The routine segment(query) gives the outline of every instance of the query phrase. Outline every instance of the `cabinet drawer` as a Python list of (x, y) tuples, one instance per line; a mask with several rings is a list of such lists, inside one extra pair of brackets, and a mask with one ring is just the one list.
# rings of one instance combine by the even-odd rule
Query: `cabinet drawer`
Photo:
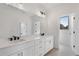
[(35, 45), (37, 45), (42, 44), (42, 40), (38, 39), (39, 40), (35, 40)]

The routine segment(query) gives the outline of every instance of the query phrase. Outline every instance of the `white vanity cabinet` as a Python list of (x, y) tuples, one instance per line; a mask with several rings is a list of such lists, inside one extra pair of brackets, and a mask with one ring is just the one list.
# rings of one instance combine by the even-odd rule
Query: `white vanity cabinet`
[(53, 49), (53, 37), (51, 36), (45, 37), (43, 36), (39, 38), (33, 38), (33, 40), (27, 42), (27, 41), (20, 44), (15, 44), (15, 45), (3, 48), (0, 48), (0, 56), (42, 56), (46, 54), (46, 53), (52, 49)]

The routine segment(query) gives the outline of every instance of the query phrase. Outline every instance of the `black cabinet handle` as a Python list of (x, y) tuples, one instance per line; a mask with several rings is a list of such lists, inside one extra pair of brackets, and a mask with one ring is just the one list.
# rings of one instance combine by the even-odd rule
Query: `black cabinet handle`
[(72, 32), (75, 34), (75, 31)]
[(73, 45), (73, 48), (75, 48), (75, 45)]

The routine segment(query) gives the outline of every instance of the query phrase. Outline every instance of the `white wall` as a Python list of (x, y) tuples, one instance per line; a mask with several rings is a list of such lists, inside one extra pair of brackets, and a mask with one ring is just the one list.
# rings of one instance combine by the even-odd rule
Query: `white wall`
[[(69, 15), (71, 17), (71, 16), (73, 13), (79, 13), (79, 8), (78, 7), (79, 7), (79, 4), (62, 4), (61, 6), (56, 7), (56, 8), (52, 9), (54, 11), (52, 12), (52, 20), (49, 23), (50, 24), (50, 29), (52, 28), (52, 30), (50, 30), (51, 31), (53, 30), (53, 27), (58, 31), (56, 28), (56, 27), (54, 27), (54, 26), (57, 26), (56, 24), (54, 24), (54, 22), (58, 22), (59, 23), (59, 19), (58, 19), (60, 16)], [(71, 19), (69, 19), (69, 23), (70, 25), (69, 25), (69, 30), (60, 30), (59, 35), (60, 35), (60, 40), (59, 41), (65, 44), (66, 46), (71, 46)], [(55, 33), (58, 33), (55, 31)], [(58, 41), (58, 38), (57, 41)], [(51, 24), (50, 23), (51, 23)], [(53, 24), (54, 24), (54, 25)], [(53, 27), (52, 26), (53, 26)], [(58, 35), (58, 34), (57, 34)], [(56, 39), (55, 39), (56, 40)], [(70, 48), (71, 48), (71, 47)]]
[[(48, 19), (49, 24), (48, 22), (49, 26), (49, 34), (55, 35), (54, 36), (55, 41), (54, 39), (55, 43), (54, 41), (55, 45), (54, 43), (55, 47), (58, 47), (58, 43), (59, 41), (62, 42), (68, 46), (72, 45), (71, 44), (71, 36), (70, 38), (71, 34), (70, 29), (68, 30), (61, 30), (60, 32), (59, 25), (60, 27), (59, 22), (59, 17), (65, 15), (69, 15), (70, 17), (70, 14), (74, 13), (78, 13), (79, 11), (79, 4), (62, 4), (58, 6), (58, 4), (56, 7), (52, 8), (49, 15), (47, 16), (49, 16)], [(60, 41), (59, 39), (60, 36)]]
[[(0, 38), (6, 38), (10, 37), (14, 35), (18, 35), (17, 30), (18, 32), (18, 26), (20, 22), (24, 22), (28, 24), (30, 24), (30, 20), (31, 20), (29, 16), (25, 13), (20, 11), (20, 10), (15, 9), (17, 8), (13, 8), (9, 6), (2, 4), (0, 4)], [(28, 33), (30, 36), (31, 32), (30, 34), (30, 30), (29, 28), (29, 33)]]

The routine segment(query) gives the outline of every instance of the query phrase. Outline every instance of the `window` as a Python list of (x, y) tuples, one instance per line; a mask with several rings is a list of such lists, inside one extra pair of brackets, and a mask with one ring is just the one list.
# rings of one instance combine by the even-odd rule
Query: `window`
[(69, 16), (62, 16), (64, 17), (60, 17), (60, 29), (69, 29)]

